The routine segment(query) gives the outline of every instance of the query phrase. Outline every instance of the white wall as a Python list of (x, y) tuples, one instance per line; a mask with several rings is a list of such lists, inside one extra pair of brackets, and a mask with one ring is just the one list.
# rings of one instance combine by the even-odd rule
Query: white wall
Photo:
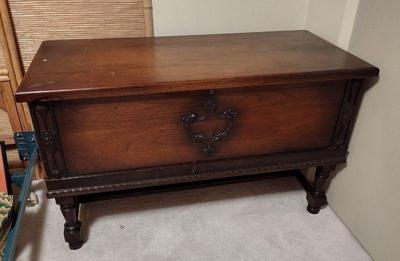
[(331, 206), (375, 260), (382, 261), (400, 260), (400, 192), (400, 172), (397, 165), (400, 160), (400, 90), (397, 77), (400, 73), (400, 31), (399, 27), (400, 1), (396, 0), (338, 0), (334, 1), (326, 0), (311, 0), (306, 21), (306, 29), (372, 63), (381, 69), (380, 80), (365, 95), (356, 124), (351, 142), (348, 163), (332, 180), (328, 190), (328, 199)]
[(309, 0), (203, 0), (153, 0), (154, 23), (155, 35), (177, 35), (200, 34), (226, 33), (237, 32), (290, 30), (303, 29), (305, 22)]
[(347, 49), (351, 38), (354, 23), (358, 8), (359, 0), (310, 0), (305, 26), (306, 29), (335, 44), (344, 49)]
[(310, 0), (308, 12), (305, 25), (306, 29), (333, 43), (337, 43), (340, 34), (342, 22), (344, 14), (346, 7), (347, 0)]
[(328, 191), (328, 197), (330, 205), (343, 220), (376, 261), (390, 261), (400, 260), (400, 167), (400, 85), (399, 81), (400, 71), (400, 31), (399, 27), (400, 5), (400, 0), (361, 0), (350, 44), (349, 51), (379, 67), (381, 70), (379, 82), (366, 92), (358, 117), (350, 146), (350, 153), (347, 166), (333, 179)]

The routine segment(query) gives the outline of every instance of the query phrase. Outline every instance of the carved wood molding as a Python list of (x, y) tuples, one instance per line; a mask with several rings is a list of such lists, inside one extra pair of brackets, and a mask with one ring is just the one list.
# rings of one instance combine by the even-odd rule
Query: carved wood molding
[(346, 162), (346, 154), (334, 158), (319, 160), (302, 161), (282, 164), (273, 164), (265, 166), (245, 168), (206, 172), (202, 173), (194, 173), (187, 175), (181, 175), (169, 177), (152, 178), (127, 182), (90, 186), (48, 190), (48, 197), (56, 197), (87, 194), (119, 190), (130, 189), (153, 186), (189, 182), (204, 180), (247, 175), (287, 170), (304, 168), (318, 166), (333, 165)]
[(58, 136), (58, 131), (55, 116), (52, 107), (49, 105), (42, 105), (44, 104), (37, 105), (33, 104), (35, 105), (31, 105), (31, 112), (32, 116), (36, 118), (35, 123), (35, 131), (37, 138), (39, 144), (41, 149), (40, 151), (41, 155), (48, 178), (61, 178), (67, 176), (67, 172), (65, 168), (63, 155), (60, 143)]
[(363, 81), (361, 80), (349, 80), (346, 87), (340, 111), (338, 117), (334, 133), (331, 142), (330, 150), (335, 150), (339, 149), (343, 150), (347, 149), (348, 145), (349, 137), (351, 133), (351, 130), (357, 110), (360, 99), (361, 89)]

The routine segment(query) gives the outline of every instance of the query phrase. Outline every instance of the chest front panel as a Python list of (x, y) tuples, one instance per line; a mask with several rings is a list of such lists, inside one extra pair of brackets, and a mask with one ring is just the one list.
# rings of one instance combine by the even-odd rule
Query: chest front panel
[(146, 167), (167, 165), (269, 154), (282, 152), (307, 150), (329, 147), (343, 96), (345, 85), (345, 81), (286, 86), (275, 86), (239, 89), (217, 90), (213, 96), (213, 100), (219, 112), (230, 109), (236, 113), (236, 117), (231, 121), (227, 134), (212, 144), (212, 152), (204, 154), (204, 149), (210, 142), (216, 130), (227, 130), (227, 120), (210, 113), (205, 118), (192, 124), (192, 133), (202, 133), (207, 138), (202, 142), (195, 142), (182, 119), (189, 111), (198, 115), (204, 114), (204, 106), (210, 99), (208, 91), (174, 93), (174, 94), (157, 95), (55, 103), (54, 110), (66, 166), (69, 176)]

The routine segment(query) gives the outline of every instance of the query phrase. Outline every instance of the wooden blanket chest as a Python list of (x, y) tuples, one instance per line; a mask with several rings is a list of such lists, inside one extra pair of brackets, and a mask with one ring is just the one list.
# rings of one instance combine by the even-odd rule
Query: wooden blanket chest
[(324, 185), (335, 165), (346, 161), (348, 144), (355, 117), (363, 92), (363, 79), (378, 76), (378, 69), (306, 31), (168, 37), (46, 41), (42, 43), (16, 95), (18, 102), (28, 102), (47, 177), (48, 196), (56, 199), (66, 220), (64, 235), (72, 250), (80, 248), (83, 244), (78, 217), (80, 199), (84, 196), (131, 189), (313, 167), (317, 167), (314, 184), (307, 196), (309, 212), (316, 213), (326, 202)]

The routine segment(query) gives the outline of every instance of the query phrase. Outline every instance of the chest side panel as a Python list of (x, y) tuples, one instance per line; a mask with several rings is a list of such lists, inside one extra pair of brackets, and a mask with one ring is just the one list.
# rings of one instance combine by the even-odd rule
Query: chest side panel
[[(54, 110), (67, 171), (72, 176), (111, 171), (211, 160), (324, 148), (329, 146), (345, 88), (345, 81), (315, 84), (242, 89), (218, 90), (214, 96), (219, 109), (233, 108), (239, 115), (233, 120), (231, 130), (227, 136), (215, 143), (213, 153), (207, 157), (202, 151), (202, 144), (195, 143), (188, 134), (181, 118), (188, 112), (200, 113), (208, 99), (207, 92), (194, 92), (109, 99), (54, 103)], [(196, 130), (203, 130), (208, 136), (212, 136), (214, 129), (224, 129), (225, 121), (211, 117), (192, 126)]]

